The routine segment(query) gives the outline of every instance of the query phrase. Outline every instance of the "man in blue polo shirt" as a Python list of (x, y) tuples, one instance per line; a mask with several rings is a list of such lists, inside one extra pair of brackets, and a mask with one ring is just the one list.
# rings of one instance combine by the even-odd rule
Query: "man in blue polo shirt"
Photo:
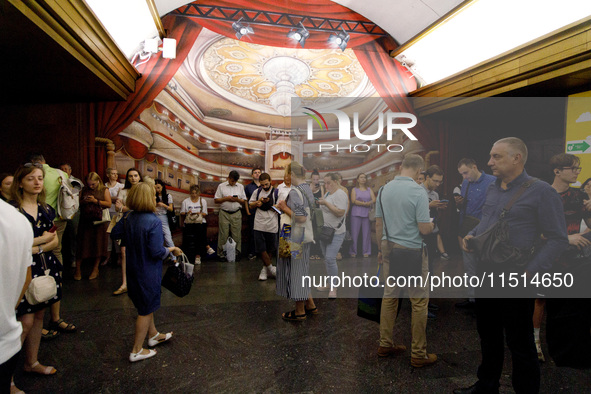
[[(414, 263), (406, 259), (391, 258), (391, 252), (402, 249), (418, 257), (416, 271), (425, 280), (428, 275), (428, 258), (421, 235), (431, 234), (434, 227), (429, 215), (429, 202), (425, 189), (415, 182), (425, 162), (419, 155), (409, 154), (403, 160), (400, 173), (394, 180), (386, 184), (379, 192), (376, 207), (376, 238), (381, 240), (378, 252), (378, 262), (383, 265), (384, 276), (387, 280), (382, 303), (380, 321), (380, 337), (378, 356), (383, 357), (401, 353), (407, 349), (403, 344), (393, 344), (393, 332), (401, 288), (389, 280), (395, 276), (395, 272), (403, 271), (406, 265)], [(409, 288), (409, 295), (412, 306), (411, 324), (412, 330), (411, 365), (415, 367), (423, 367), (434, 363), (437, 359), (437, 355), (427, 353), (426, 329), (429, 295), (426, 280), (422, 287), (417, 286)]]
[[(490, 185), (496, 181), (496, 177), (485, 173), (478, 170), (475, 160), (468, 158), (462, 158), (458, 164), (458, 172), (463, 178), (463, 182), (461, 186), (461, 196), (455, 196), (456, 205), (459, 209), (460, 216), (459, 220), (460, 238), (463, 238), (472, 228), (476, 226), (482, 217), (482, 210), (486, 197), (487, 191)], [(467, 275), (472, 276), (476, 275), (476, 259), (475, 254), (463, 252), (463, 257), (464, 271)], [(456, 304), (456, 307), (465, 308), (473, 308), (475, 303), (474, 292), (474, 288), (468, 287), (468, 300)]]

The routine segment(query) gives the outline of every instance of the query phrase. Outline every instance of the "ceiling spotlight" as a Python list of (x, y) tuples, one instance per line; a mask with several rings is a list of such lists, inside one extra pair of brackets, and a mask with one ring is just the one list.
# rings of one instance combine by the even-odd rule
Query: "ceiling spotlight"
[(290, 31), (287, 35), (287, 37), (296, 41), (297, 41), (303, 48), (305, 44), (305, 41), (310, 35), (309, 31), (307, 30), (301, 22), (299, 22), (300, 28), (294, 31), (294, 30)]
[(232, 27), (236, 34), (237, 39), (239, 40), (244, 36), (250, 34), (254, 34), (254, 31), (250, 26), (240, 23), (243, 18), (240, 18), (240, 19), (232, 24)]
[(337, 45), (343, 52), (346, 48), (351, 35), (347, 34), (344, 29), (341, 25), (342, 32), (339, 32), (335, 34), (331, 34), (329, 38), (329, 43)]

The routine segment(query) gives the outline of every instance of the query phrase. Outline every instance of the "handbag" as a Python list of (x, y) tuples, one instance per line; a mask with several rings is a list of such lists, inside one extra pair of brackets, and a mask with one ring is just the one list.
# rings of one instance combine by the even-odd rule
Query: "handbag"
[(505, 264), (511, 262), (519, 266), (525, 265), (528, 259), (533, 253), (533, 249), (520, 249), (510, 244), (509, 237), (509, 225), (505, 219), (505, 217), (513, 205), (525, 191), (529, 187), (539, 179), (534, 178), (522, 184), (520, 188), (513, 197), (506, 205), (499, 216), (499, 220), (492, 225), (483, 233), (468, 240), (468, 247), (477, 253), (481, 261), (489, 262), (495, 264)]
[(41, 260), (43, 265), (44, 275), (32, 279), (25, 293), (25, 298), (30, 305), (36, 305), (48, 301), (57, 295), (57, 285), (55, 279), (50, 274), (50, 270), (47, 268), (44, 253), (40, 253)]
[(183, 252), (179, 257), (174, 265), (169, 266), (162, 280), (161, 285), (179, 297), (185, 297), (190, 291), (194, 280), (194, 276), (192, 272), (193, 266), (189, 261), (186, 255)]
[(112, 220), (110, 215), (109, 208), (104, 208), (103, 210), (102, 208), (102, 213), (101, 220), (96, 221), (92, 221), (94, 225), (98, 225), (109, 222)]
[(88, 220), (95, 221), (101, 221), (103, 216), (102, 208), (99, 205), (87, 202), (81, 204), (80, 212), (81, 210), (81, 217)]
[(320, 230), (319, 237), (320, 241), (325, 242), (323, 243), (328, 244), (332, 243), (336, 230), (341, 229), (339, 228), (343, 225), (344, 221), (346, 215), (343, 215), (343, 219), (341, 219), (341, 221), (339, 225), (336, 229), (328, 226), (322, 226)]

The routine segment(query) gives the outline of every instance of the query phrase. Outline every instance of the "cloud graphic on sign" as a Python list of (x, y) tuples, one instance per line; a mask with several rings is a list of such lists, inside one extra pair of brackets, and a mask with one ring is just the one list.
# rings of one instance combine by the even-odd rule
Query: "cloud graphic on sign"
[(576, 119), (576, 123), (586, 122), (591, 121), (591, 112), (586, 112), (582, 114), (581, 114), (577, 120)]

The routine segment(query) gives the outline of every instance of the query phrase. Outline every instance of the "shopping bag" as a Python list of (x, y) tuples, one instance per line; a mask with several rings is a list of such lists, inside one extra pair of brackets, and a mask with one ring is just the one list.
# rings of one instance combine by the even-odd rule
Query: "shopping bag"
[(230, 237), (228, 237), (228, 241), (224, 244), (223, 249), (224, 250), (226, 254), (226, 258), (228, 262), (235, 262), (236, 258), (236, 242)]

